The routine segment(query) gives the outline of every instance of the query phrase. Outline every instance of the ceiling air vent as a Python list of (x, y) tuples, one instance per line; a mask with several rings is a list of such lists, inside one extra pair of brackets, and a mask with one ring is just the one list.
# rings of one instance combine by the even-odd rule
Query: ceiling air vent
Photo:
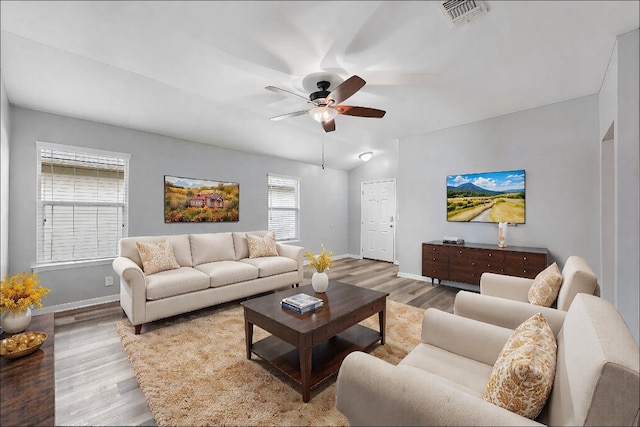
[(487, 12), (487, 9), (482, 0), (448, 0), (439, 2), (439, 6), (450, 24), (458, 24), (465, 23)]

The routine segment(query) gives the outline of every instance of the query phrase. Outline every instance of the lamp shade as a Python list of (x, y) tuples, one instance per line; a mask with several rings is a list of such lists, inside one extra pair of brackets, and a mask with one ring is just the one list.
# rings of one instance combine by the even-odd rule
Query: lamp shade
[(313, 119), (320, 123), (326, 122), (334, 119), (338, 112), (338, 111), (332, 108), (324, 106), (320, 106), (309, 110), (309, 114), (313, 117)]

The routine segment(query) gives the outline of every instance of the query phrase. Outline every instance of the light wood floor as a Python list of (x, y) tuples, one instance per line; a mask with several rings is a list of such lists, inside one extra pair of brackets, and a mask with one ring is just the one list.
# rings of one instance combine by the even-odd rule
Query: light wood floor
[[(118, 302), (55, 313), (55, 371), (56, 393), (56, 425), (156, 425), (118, 337), (114, 324), (124, 318)], [(454, 299), (458, 289), (446, 286), (431, 285), (430, 283), (397, 277), (398, 267), (390, 263), (349, 258), (336, 261), (334, 266), (328, 271), (330, 278), (350, 284), (388, 292), (389, 299), (422, 308), (434, 307), (452, 313)], [(309, 284), (313, 269), (306, 267), (304, 284)], [(240, 303), (236, 301), (228, 304)]]

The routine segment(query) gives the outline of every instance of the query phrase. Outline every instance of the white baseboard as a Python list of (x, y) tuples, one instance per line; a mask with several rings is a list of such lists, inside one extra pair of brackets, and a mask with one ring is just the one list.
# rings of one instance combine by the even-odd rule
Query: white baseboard
[(52, 306), (44, 307), (40, 309), (33, 309), (32, 311), (33, 315), (61, 312), (78, 308), (82, 308), (116, 301), (119, 301), (120, 297), (119, 295), (110, 295), (108, 296), (100, 297), (87, 300), (78, 301), (56, 305)]
[(414, 280), (421, 281), (428, 281), (428, 279), (426, 277), (419, 275), (408, 273), (398, 272), (397, 275), (398, 277), (407, 278)]

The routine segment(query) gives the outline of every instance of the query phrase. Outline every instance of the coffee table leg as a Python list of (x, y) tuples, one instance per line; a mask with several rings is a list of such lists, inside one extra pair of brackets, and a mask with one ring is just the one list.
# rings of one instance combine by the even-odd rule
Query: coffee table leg
[(310, 398), (311, 369), (312, 363), (312, 348), (304, 348), (299, 350), (301, 381), (303, 402), (309, 402)]
[(379, 323), (381, 339), (380, 340), (381, 344), (384, 345), (385, 343), (385, 339), (386, 319), (386, 309), (384, 309), (378, 313), (379, 317)]
[(247, 359), (251, 359), (251, 349), (252, 345), (253, 329), (253, 323), (251, 323), (245, 319), (245, 333), (246, 347), (246, 351)]

